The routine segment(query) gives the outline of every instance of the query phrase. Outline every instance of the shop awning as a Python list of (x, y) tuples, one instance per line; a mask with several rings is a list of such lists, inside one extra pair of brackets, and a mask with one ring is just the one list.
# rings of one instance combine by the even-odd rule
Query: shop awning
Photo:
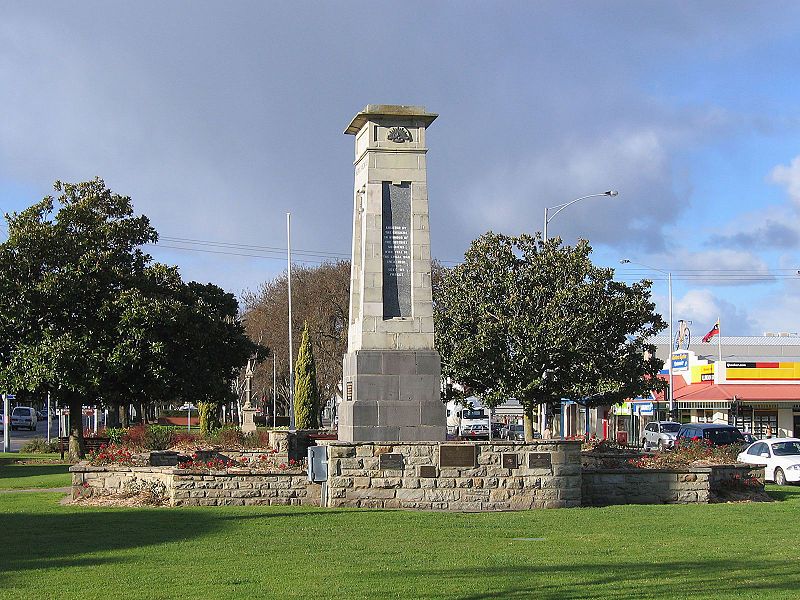
[(674, 397), (676, 401), (731, 401), (735, 397), (741, 402), (800, 402), (800, 385), (790, 384), (694, 384), (680, 387), (676, 386)]

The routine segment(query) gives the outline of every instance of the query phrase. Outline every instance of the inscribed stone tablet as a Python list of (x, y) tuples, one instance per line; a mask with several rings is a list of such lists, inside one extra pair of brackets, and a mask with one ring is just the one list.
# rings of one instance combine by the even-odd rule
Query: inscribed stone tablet
[(528, 468), (545, 468), (550, 469), (552, 468), (551, 457), (550, 453), (530, 453), (529, 455)]
[(382, 203), (382, 246), (383, 268), (383, 318), (388, 319), (396, 317), (411, 317), (411, 285), (412, 281), (411, 264), (411, 190), (410, 183), (404, 182), (398, 185), (390, 182), (383, 182)]
[(514, 453), (502, 453), (501, 457), (502, 463), (502, 467), (506, 469), (516, 469), (519, 463), (518, 459), (518, 455)]
[(419, 466), (419, 478), (435, 478), (437, 475), (436, 467), (431, 465)]
[(439, 463), (440, 468), (449, 467), (476, 467), (476, 446), (472, 444), (460, 444), (458, 445), (441, 445)]
[(403, 470), (403, 455), (396, 453), (388, 453), (379, 455), (379, 470)]

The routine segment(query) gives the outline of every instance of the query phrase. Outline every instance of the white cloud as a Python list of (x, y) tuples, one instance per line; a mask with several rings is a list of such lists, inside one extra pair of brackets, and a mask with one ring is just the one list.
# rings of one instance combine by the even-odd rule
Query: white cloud
[(788, 165), (779, 165), (773, 168), (768, 177), (769, 181), (784, 186), (791, 200), (800, 208), (800, 156), (796, 156)]
[(719, 317), (720, 327), (724, 335), (752, 335), (758, 333), (758, 328), (756, 323), (746, 312), (727, 300), (718, 296), (709, 289), (694, 289), (687, 292), (684, 296), (674, 300), (673, 312), (675, 320), (683, 319), (692, 322), (691, 329), (693, 333), (693, 338), (702, 337), (714, 324)]

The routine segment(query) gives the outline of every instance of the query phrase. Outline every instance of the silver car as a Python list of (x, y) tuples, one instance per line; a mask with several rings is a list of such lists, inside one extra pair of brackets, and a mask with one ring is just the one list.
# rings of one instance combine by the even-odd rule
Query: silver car
[(642, 441), (644, 449), (652, 449), (656, 448), (660, 451), (673, 448), (675, 443), (676, 438), (681, 426), (680, 423), (668, 421), (654, 421), (647, 424)]

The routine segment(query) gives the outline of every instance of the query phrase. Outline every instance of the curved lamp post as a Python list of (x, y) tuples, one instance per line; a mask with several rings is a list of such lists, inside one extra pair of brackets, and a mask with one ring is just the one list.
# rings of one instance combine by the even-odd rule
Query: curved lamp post
[[(587, 198), (607, 196), (612, 197), (619, 195), (617, 190), (609, 190), (601, 193), (592, 194), (580, 197), (563, 204), (551, 207), (545, 207), (544, 212), (543, 239), (546, 240), (548, 239), (547, 231), (548, 223), (561, 211), (571, 205)], [(555, 210), (550, 216), (549, 214), (549, 210)]]
[(633, 264), (667, 275), (668, 279), (669, 326), (668, 357), (669, 387), (669, 392), (668, 399), (670, 415), (670, 419), (675, 419), (674, 410), (673, 377), (672, 357), (673, 343), (673, 301), (671, 272), (656, 268), (651, 266), (625, 259), (621, 259), (619, 264)]

